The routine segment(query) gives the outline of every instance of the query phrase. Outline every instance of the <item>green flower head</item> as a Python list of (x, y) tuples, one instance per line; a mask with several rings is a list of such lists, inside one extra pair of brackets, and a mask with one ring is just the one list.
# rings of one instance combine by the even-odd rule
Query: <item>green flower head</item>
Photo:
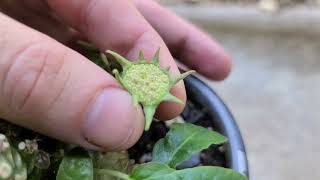
[(135, 105), (141, 104), (143, 108), (145, 116), (145, 130), (149, 129), (154, 115), (157, 108), (162, 101), (171, 101), (182, 104), (184, 103), (181, 100), (171, 94), (170, 93), (171, 88), (181, 80), (196, 71), (189, 71), (184, 73), (177, 77), (171, 77), (169, 73), (169, 68), (164, 68), (160, 66), (159, 61), (159, 49), (155, 54), (152, 60), (150, 61), (145, 60), (144, 56), (142, 51), (140, 51), (139, 60), (135, 62), (130, 61), (126, 59), (120, 55), (112, 51), (108, 50), (107, 53), (111, 54), (118, 61), (122, 67), (122, 72), (120, 72), (116, 69), (112, 70), (116, 78), (125, 89), (132, 95), (134, 104)]

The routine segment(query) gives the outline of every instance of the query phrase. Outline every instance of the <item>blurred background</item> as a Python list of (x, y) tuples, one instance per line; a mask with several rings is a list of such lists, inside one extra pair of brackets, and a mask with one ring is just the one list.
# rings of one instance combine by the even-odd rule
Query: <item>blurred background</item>
[(230, 108), (235, 116), (243, 134), (248, 154), (252, 180), (297, 180), (308, 179), (316, 180), (320, 179), (320, 171), (317, 166), (320, 161), (320, 99), (318, 95), (320, 91), (320, 0), (158, 0), (181, 16), (186, 17), (194, 23), (202, 27), (221, 43), (232, 56), (234, 63), (233, 73), (227, 80), (219, 83), (207, 81), (222, 97)]

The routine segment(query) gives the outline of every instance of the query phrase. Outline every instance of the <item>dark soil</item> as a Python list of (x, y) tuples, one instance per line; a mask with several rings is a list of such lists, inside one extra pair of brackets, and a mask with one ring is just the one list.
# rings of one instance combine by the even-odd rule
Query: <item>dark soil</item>
[[(164, 122), (158, 121), (154, 121), (151, 126), (150, 131), (144, 133), (138, 142), (129, 150), (129, 154), (130, 158), (135, 160), (136, 163), (143, 163), (151, 161), (152, 157), (152, 150), (156, 142), (160, 139), (164, 137), (169, 129)], [(207, 165), (216, 166), (226, 167), (225, 147), (220, 145), (212, 145), (207, 149), (198, 154), (196, 154), (189, 160), (181, 164), (178, 168), (185, 168), (203, 165)], [(192, 102), (188, 100), (186, 107), (182, 113), (182, 117), (184, 121), (212, 129), (215, 129), (212, 119), (207, 112), (206, 108)]]

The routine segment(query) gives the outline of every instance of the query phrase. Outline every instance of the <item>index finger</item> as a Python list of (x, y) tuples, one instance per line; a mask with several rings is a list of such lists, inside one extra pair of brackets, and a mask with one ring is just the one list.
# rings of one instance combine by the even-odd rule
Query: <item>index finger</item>
[[(140, 49), (144, 52), (146, 59), (151, 59), (155, 52), (160, 46), (160, 65), (164, 67), (171, 67), (170, 72), (173, 76), (179, 75), (179, 71), (175, 62), (164, 42), (158, 34), (144, 18), (130, 1), (126, 0), (119, 0), (115, 1), (111, 0), (90, 0), (76, 1), (54, 0), (47, 1), (50, 8), (60, 16), (67, 23), (87, 36), (87, 38), (97, 45), (102, 50), (111, 49), (125, 56), (130, 59), (137, 59)], [(173, 118), (183, 110), (183, 106), (179, 105), (175, 103), (165, 102), (159, 109), (160, 118), (165, 119)], [(183, 83), (179, 83), (171, 90), (172, 94), (185, 101), (186, 97), (185, 91)]]
[(191, 68), (196, 70), (207, 77), (216, 80), (223, 80), (230, 73), (231, 67), (231, 60), (229, 56), (219, 44), (214, 41), (211, 37), (188, 22), (182, 19), (171, 12), (154, 1), (150, 0), (134, 0), (137, 8), (153, 26), (161, 36), (169, 47), (174, 56), (180, 61)]

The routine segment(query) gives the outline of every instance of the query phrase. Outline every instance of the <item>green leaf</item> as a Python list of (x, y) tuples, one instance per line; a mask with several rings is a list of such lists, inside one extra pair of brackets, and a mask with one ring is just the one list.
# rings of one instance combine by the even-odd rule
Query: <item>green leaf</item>
[(60, 165), (57, 175), (56, 179), (59, 180), (93, 180), (93, 164), (88, 152), (80, 148), (75, 148), (64, 157)]
[(146, 179), (159, 176), (160, 177), (164, 175), (169, 174), (175, 172), (175, 169), (170, 168), (167, 164), (151, 162), (149, 163), (142, 164), (134, 168), (133, 172), (130, 177), (131, 178), (135, 180)]
[(29, 174), (28, 175), (28, 180), (41, 180), (42, 178), (43, 172), (45, 172), (41, 169), (37, 167), (34, 167), (31, 173)]
[(209, 130), (208, 129), (191, 124), (185, 123), (174, 123), (171, 127), (168, 133), (165, 138), (159, 140), (156, 144), (153, 150), (153, 162), (161, 162), (167, 164), (174, 169), (178, 165), (184, 161), (188, 159), (195, 153), (207, 148), (212, 144), (221, 144), (227, 141), (225, 137), (216, 132)]
[[(109, 152), (105, 153), (95, 152), (92, 153), (94, 168), (97, 169), (105, 169), (117, 171), (127, 174), (131, 174), (134, 164), (129, 158), (128, 152), (127, 151), (123, 151), (121, 152)], [(106, 180), (104, 179), (113, 180), (119, 180), (119, 178), (110, 175), (105, 173), (96, 173), (95, 171), (94, 176), (94, 180)]]
[(202, 166), (181, 170), (175, 170), (169, 167), (168, 165), (160, 163), (148, 163), (137, 166), (130, 177), (130, 179), (135, 180), (247, 180), (247, 178), (239, 173), (232, 170), (220, 167), (208, 166)]

